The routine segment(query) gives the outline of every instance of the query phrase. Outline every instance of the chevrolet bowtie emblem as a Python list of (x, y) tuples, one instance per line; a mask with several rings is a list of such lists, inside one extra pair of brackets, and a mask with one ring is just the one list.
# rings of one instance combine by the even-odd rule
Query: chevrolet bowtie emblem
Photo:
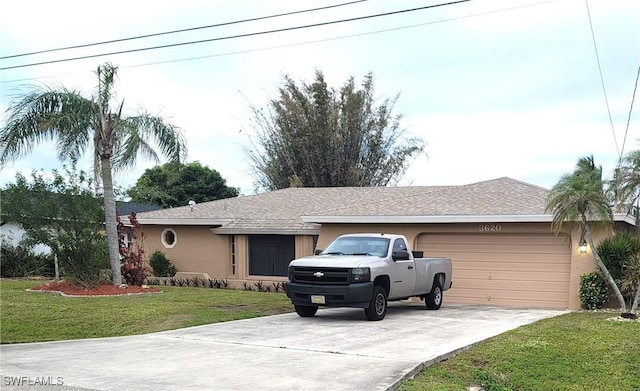
[(324, 276), (324, 273), (322, 272), (315, 272), (313, 275), (316, 277), (320, 278)]

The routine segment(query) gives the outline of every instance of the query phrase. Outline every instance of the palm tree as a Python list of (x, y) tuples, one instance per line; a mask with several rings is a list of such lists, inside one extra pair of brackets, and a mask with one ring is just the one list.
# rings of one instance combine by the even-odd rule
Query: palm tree
[[(624, 211), (628, 211), (638, 207), (638, 203), (640, 198), (640, 150), (636, 150), (628, 153), (623, 157), (615, 171), (614, 177), (611, 183), (611, 190), (618, 202), (618, 206)], [(631, 312), (635, 314), (637, 310), (640, 300), (640, 287), (638, 285), (632, 306)], [(635, 211), (636, 221), (636, 232), (640, 234), (640, 213), (637, 208)]]
[(611, 182), (611, 189), (615, 196), (621, 210), (626, 211), (631, 210), (638, 201), (640, 197), (640, 150), (636, 150), (628, 153), (621, 159), (615, 171), (613, 180)]
[(8, 120), (0, 130), (0, 166), (29, 154), (36, 144), (43, 141), (56, 141), (58, 160), (76, 159), (88, 149), (93, 148), (94, 175), (102, 181), (104, 199), (106, 235), (112, 275), (112, 282), (118, 286), (121, 282), (121, 276), (115, 201), (112, 172), (132, 167), (139, 153), (159, 163), (158, 155), (150, 143), (154, 142), (162, 154), (172, 161), (181, 162), (186, 156), (186, 143), (178, 128), (144, 112), (134, 116), (124, 117), (122, 113), (123, 101), (111, 107), (115, 100), (114, 85), (117, 68), (108, 62), (97, 68), (98, 85), (93, 97), (86, 98), (76, 91), (63, 88), (33, 87), (13, 101), (8, 109)]
[(557, 234), (566, 223), (571, 228), (578, 224), (590, 246), (593, 256), (605, 279), (614, 292), (623, 314), (627, 313), (626, 303), (615, 281), (598, 253), (592, 237), (591, 228), (601, 225), (612, 225), (613, 217), (610, 201), (605, 192), (601, 166), (596, 166), (593, 156), (580, 158), (573, 173), (563, 175), (559, 181), (551, 190), (548, 196), (546, 210), (553, 213), (553, 229)]

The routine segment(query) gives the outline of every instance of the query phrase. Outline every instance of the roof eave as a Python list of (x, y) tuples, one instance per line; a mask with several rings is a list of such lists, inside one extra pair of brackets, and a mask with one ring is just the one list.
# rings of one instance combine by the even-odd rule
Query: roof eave
[(216, 234), (237, 235), (320, 235), (320, 228), (305, 229), (303, 228), (298, 229), (292, 228), (234, 228), (218, 227), (209, 229)]
[(618, 221), (627, 223), (634, 226), (636, 225), (636, 217), (628, 213), (626, 214), (618, 213), (620, 214), (614, 214), (614, 221), (618, 222)]
[(553, 215), (432, 215), (412, 216), (408, 215), (398, 216), (371, 216), (302, 216), (302, 221), (309, 223), (469, 223), (492, 222), (552, 222)]
[[(333, 216), (329, 215), (323, 216), (302, 216), (302, 221), (306, 223), (413, 223), (505, 223), (512, 222), (516, 223), (521, 222), (546, 222), (551, 223), (553, 220), (553, 215), (549, 214), (536, 214), (532, 215), (452, 215), (396, 216), (376, 216), (372, 215), (368, 216)], [(635, 225), (635, 218), (628, 214), (614, 214), (613, 221), (620, 221)]]
[(202, 226), (223, 226), (233, 221), (233, 219), (223, 219), (201, 218), (137, 218), (138, 222), (142, 225), (152, 225), (175, 226), (181, 225)]

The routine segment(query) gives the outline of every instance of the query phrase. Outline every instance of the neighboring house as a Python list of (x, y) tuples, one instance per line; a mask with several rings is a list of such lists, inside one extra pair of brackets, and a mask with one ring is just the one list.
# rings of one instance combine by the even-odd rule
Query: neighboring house
[(122, 217), (126, 217), (132, 212), (137, 214), (139, 213), (151, 211), (158, 210), (162, 209), (162, 207), (157, 205), (147, 204), (142, 203), (119, 201), (116, 201), (116, 213)]
[[(22, 228), (20, 224), (16, 223), (1, 221), (0, 224), (0, 236), (3, 242), (9, 243), (13, 247), (17, 247), (22, 239), (25, 232)], [(51, 250), (49, 246), (39, 244), (34, 246), (33, 250), (35, 254), (49, 254)]]
[[(356, 232), (392, 232), (406, 235), (415, 249), (423, 251), (425, 256), (444, 256), (452, 259), (454, 272), (452, 289), (446, 292), (446, 302), (570, 309), (579, 309), (578, 291), (580, 274), (596, 269), (590, 250), (580, 251), (581, 231), (565, 232), (555, 235), (551, 230), (552, 216), (545, 212), (547, 189), (506, 177), (462, 186), (377, 187), (369, 188), (291, 188), (255, 195), (219, 200), (196, 205), (159, 210), (138, 214), (138, 220), (143, 226), (149, 253), (160, 249), (181, 272), (206, 273), (213, 278), (225, 278), (233, 286), (240, 287), (245, 281), (285, 281), (289, 260), (312, 254), (316, 248), (323, 248), (339, 234)], [(614, 215), (615, 223), (621, 228), (633, 226), (635, 219), (628, 215)]]
[[(0, 224), (0, 237), (3, 238), (13, 246), (18, 246), (25, 233), (22, 227), (19, 223), (2, 221)], [(124, 218), (132, 212), (138, 213), (162, 209), (160, 206), (155, 205), (120, 201), (116, 201), (116, 207), (117, 213)], [(39, 244), (35, 246), (33, 250), (37, 254), (49, 254), (51, 250), (48, 246)]]

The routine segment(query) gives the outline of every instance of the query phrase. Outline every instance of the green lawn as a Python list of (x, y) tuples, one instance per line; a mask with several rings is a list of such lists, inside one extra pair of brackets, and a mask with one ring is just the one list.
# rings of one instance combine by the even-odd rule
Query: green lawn
[[(474, 347), (444, 362), (425, 369), (400, 387), (400, 391), (437, 390), (466, 390), (469, 385), (482, 385), (487, 391), (506, 390), (640, 390), (640, 322), (621, 322), (605, 320), (618, 314), (597, 312), (576, 312), (534, 323), (500, 335)], [(292, 305), (283, 293), (262, 293), (237, 290), (162, 286), (163, 294), (121, 297), (68, 298), (48, 293), (33, 293), (25, 290), (41, 283), (32, 281), (3, 280), (0, 284), (0, 343), (11, 343), (131, 335), (292, 311)]]
[(425, 369), (412, 380), (405, 382), (400, 391), (443, 390), (466, 390), (469, 385), (482, 385), (487, 391), (506, 390), (600, 390), (624, 391), (640, 390), (640, 322), (606, 321), (619, 314), (613, 313), (576, 312), (537, 322), (500, 335), (474, 347), (449, 360)]
[(146, 295), (113, 297), (64, 297), (51, 293), (29, 292), (25, 290), (43, 283), (38, 281), (2, 280), (0, 284), (0, 343), (14, 343), (132, 335), (232, 320), (248, 318), (293, 311), (293, 307), (284, 293), (264, 293), (237, 290), (160, 286), (163, 293)]

